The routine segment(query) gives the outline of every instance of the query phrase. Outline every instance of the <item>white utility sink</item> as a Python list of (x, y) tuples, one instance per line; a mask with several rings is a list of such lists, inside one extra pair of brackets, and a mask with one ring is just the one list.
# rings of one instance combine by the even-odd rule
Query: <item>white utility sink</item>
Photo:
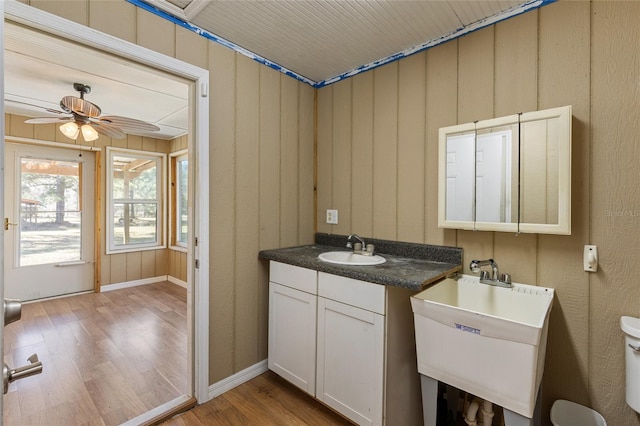
[(356, 254), (350, 251), (332, 251), (320, 254), (318, 258), (323, 261), (330, 263), (345, 265), (363, 266), (370, 265), (378, 265), (386, 262), (386, 260), (383, 256), (375, 255), (371, 256)]
[(554, 293), (554, 289), (514, 283), (512, 288), (504, 288), (480, 283), (478, 277), (462, 275), (454, 279), (444, 279), (411, 298), (415, 322), (416, 344), (419, 373), (466, 391), (529, 418), (533, 417), (537, 395), (544, 368), (549, 314), (551, 309)]

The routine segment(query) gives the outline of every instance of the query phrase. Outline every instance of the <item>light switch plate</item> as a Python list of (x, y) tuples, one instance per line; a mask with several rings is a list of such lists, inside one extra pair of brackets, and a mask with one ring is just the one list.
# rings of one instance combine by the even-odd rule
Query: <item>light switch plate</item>
[(597, 246), (593, 245), (585, 245), (584, 248), (583, 260), (584, 266), (584, 270), (590, 272), (596, 272), (598, 269), (598, 255)]
[(338, 210), (333, 210), (327, 209), (326, 212), (326, 223), (329, 224), (338, 224)]

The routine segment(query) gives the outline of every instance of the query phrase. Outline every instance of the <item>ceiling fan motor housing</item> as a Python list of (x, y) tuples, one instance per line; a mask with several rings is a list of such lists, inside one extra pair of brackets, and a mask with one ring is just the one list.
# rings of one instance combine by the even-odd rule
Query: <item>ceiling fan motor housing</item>
[(66, 96), (61, 99), (60, 103), (60, 107), (65, 111), (71, 113), (93, 118), (98, 117), (101, 113), (101, 109), (96, 105), (90, 102), (78, 97), (72, 96)]

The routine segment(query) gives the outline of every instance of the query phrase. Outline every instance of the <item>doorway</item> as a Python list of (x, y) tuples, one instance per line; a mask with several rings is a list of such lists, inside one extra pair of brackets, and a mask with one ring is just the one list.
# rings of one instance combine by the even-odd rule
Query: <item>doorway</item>
[(77, 150), (7, 143), (5, 147), (5, 230), (4, 251), (5, 297), (26, 301), (94, 290), (94, 185), (95, 155), (91, 151), (79, 158)]
[(208, 306), (209, 280), (208, 261), (199, 262), (199, 269), (194, 268), (200, 254), (208, 256), (209, 241), (208, 208), (208, 150), (208, 71), (111, 37), (91, 29), (28, 6), (19, 2), (11, 2), (4, 5), (5, 20), (15, 22), (95, 50), (99, 53), (113, 55), (119, 60), (146, 66), (171, 74), (185, 80), (189, 87), (189, 142), (190, 176), (191, 199), (195, 201), (190, 206), (192, 230), (187, 248), (187, 280), (189, 288), (187, 301), (188, 341), (188, 364), (189, 395), (176, 399), (134, 420), (139, 424), (181, 404), (194, 395), (200, 403), (209, 399), (208, 390)]

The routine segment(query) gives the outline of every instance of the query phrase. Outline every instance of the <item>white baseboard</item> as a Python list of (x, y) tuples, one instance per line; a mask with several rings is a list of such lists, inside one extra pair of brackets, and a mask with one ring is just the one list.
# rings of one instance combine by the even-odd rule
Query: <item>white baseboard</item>
[(209, 386), (209, 400), (210, 400), (244, 383), (254, 378), (268, 370), (268, 360), (265, 359), (229, 377)]
[(167, 281), (182, 287), (186, 289), (187, 287), (187, 282), (183, 281), (179, 279), (168, 275), (167, 277)]
[(168, 279), (166, 275), (162, 276), (142, 279), (113, 284), (110, 284), (101, 286), (100, 291), (103, 292), (111, 291), (143, 285), (155, 283), (162, 281), (167, 281)]

